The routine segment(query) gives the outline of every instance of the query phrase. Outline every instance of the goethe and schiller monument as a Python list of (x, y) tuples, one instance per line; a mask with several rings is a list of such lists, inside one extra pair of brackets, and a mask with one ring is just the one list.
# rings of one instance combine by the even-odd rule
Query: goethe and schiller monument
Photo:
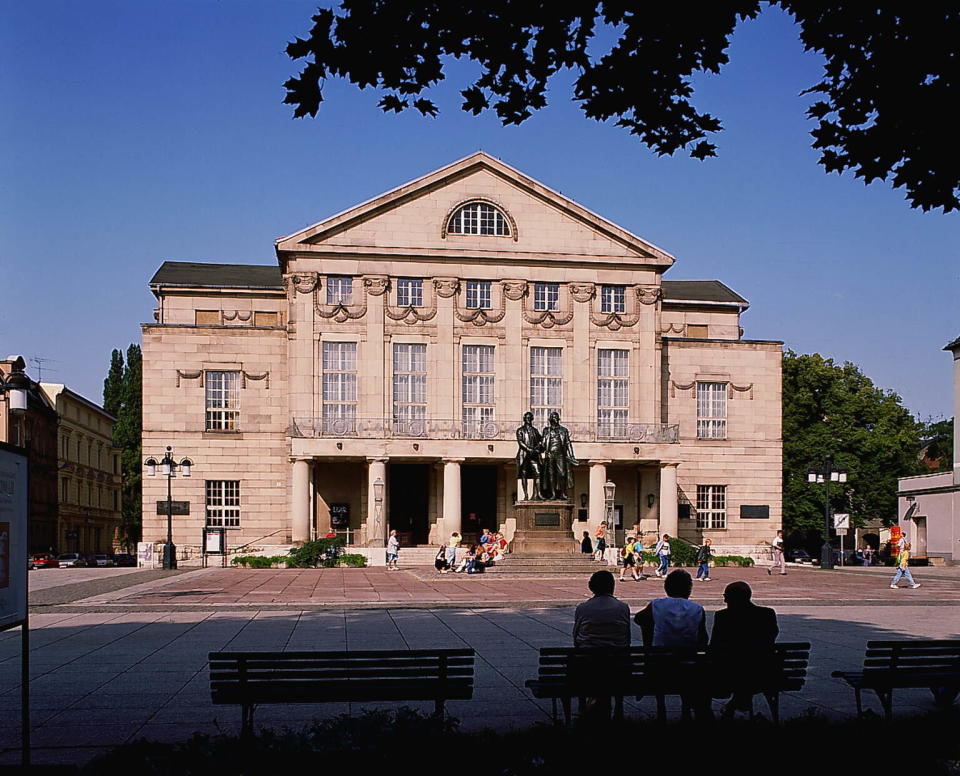
[[(183, 549), (199, 545), (203, 525), (226, 526), (229, 546), (287, 544), (336, 530), (354, 546), (382, 546), (387, 528), (397, 529), (405, 545), (438, 543), (455, 530), (469, 537), (487, 527), (514, 539), (523, 504), (539, 497), (569, 504), (568, 540), (605, 520), (603, 484), (616, 484), (615, 516), (624, 529), (668, 533), (744, 555), (771, 538), (781, 522), (781, 342), (744, 339), (740, 320), (749, 303), (718, 280), (663, 280), (675, 261), (671, 255), (487, 154), (477, 153), (275, 242), (276, 262), (268, 266), (165, 262), (149, 282), (158, 302), (152, 323), (143, 324), (144, 457), (170, 446), (194, 462), (194, 476), (177, 481), (174, 499), (189, 502), (189, 514), (174, 516), (174, 542)], [(166, 518), (148, 507), (165, 498), (165, 482), (144, 478), (144, 539), (162, 539)]]

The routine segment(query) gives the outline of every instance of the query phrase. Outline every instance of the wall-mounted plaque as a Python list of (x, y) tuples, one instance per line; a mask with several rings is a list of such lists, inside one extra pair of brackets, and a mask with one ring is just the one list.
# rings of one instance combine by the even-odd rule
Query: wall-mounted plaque
[(330, 511), (331, 525), (336, 528), (341, 528), (348, 527), (350, 522), (350, 503), (331, 503), (329, 507)]
[(740, 519), (769, 519), (769, 505), (741, 505), (740, 510)]
[(557, 512), (543, 512), (541, 513), (535, 513), (534, 521), (534, 525), (538, 527), (560, 527), (560, 514)]

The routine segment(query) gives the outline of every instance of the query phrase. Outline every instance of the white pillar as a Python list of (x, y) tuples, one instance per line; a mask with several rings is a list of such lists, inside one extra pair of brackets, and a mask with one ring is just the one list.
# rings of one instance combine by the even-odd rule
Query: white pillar
[(675, 538), (678, 532), (678, 504), (677, 463), (663, 463), (660, 472), (660, 490), (659, 531), (661, 535), (666, 533)]
[(293, 542), (305, 542), (310, 540), (310, 496), (311, 464), (307, 459), (298, 459), (293, 462), (292, 503), (292, 518), (291, 533)]
[(588, 525), (592, 536), (601, 523), (607, 520), (604, 487), (607, 478), (606, 465), (611, 462), (607, 460), (591, 460), (589, 472), (589, 498)]
[[(386, 468), (387, 458), (368, 458), (367, 504), (366, 525), (366, 546), (383, 547), (386, 542)], [(384, 494), (382, 500), (377, 501), (375, 484), (378, 479), (384, 483)]]
[(453, 532), (461, 532), (461, 478), (460, 465), (463, 459), (461, 458), (443, 460), (443, 509), (444, 531), (448, 537)]

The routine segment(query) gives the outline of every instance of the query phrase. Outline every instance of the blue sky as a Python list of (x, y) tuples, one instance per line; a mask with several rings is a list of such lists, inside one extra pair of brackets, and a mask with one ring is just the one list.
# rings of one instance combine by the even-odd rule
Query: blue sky
[(556, 82), (549, 107), (519, 127), (502, 128), (493, 115), (476, 118), (460, 112), (458, 93), (470, 68), (454, 69), (434, 96), (442, 111), (437, 118), (380, 113), (375, 93), (328, 81), (318, 119), (295, 120), (283, 102), (283, 82), (300, 68), (283, 53), (287, 41), (308, 33), (316, 3), (191, 0), (56, 2), (3, 3), (0, 57), (0, 351), (50, 359), (43, 380), (62, 382), (99, 401), (111, 349), (139, 341), (139, 323), (150, 320), (154, 302), (146, 283), (163, 260), (273, 263), (273, 240), (481, 148), (676, 255), (667, 279), (720, 279), (753, 303), (743, 320), (747, 338), (783, 340), (788, 348), (855, 362), (882, 388), (896, 390), (919, 417), (951, 415), (951, 361), (941, 347), (960, 334), (960, 216), (912, 211), (899, 191), (823, 172), (816, 163), (801, 91), (819, 80), (820, 57), (803, 52), (790, 18), (774, 10), (738, 27), (724, 72), (698, 79), (695, 104), (722, 119), (718, 159), (659, 158), (622, 130), (585, 119), (569, 98), (569, 79)]

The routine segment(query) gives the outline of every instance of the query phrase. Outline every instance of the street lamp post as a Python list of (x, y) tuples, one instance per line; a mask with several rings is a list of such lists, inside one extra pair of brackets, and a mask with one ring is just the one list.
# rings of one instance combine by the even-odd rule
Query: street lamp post
[[(178, 467), (185, 478), (191, 476), (191, 469), (193, 462), (188, 458), (184, 458), (178, 463), (173, 459), (171, 446), (167, 446), (164, 456), (159, 463), (161, 476), (167, 476), (167, 536), (163, 556), (163, 569), (170, 570), (177, 568), (176, 548), (173, 543), (172, 528), (172, 480), (175, 475), (175, 471)], [(152, 456), (145, 461), (148, 476), (155, 476), (158, 463)]]
[[(606, 526), (607, 550), (615, 548), (616, 542), (614, 519), (614, 507), (616, 484), (609, 480), (603, 486), (604, 490), (606, 513)], [(614, 558), (616, 553), (613, 553)]]
[(830, 541), (830, 518), (831, 514), (830, 507), (830, 482), (836, 482), (843, 483), (847, 482), (847, 471), (834, 469), (834, 460), (832, 456), (825, 457), (820, 470), (809, 470), (808, 475), (808, 482), (824, 484), (824, 542), (821, 548), (821, 558), (820, 569), (834, 569), (832, 548)]

